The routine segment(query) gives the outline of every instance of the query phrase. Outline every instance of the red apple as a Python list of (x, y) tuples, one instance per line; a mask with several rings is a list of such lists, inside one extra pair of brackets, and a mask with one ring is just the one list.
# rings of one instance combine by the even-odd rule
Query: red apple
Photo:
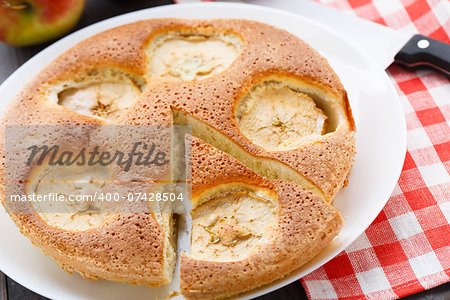
[(26, 46), (41, 43), (58, 37), (66, 33), (76, 24), (82, 13), (85, 4), (85, 0), (0, 0), (0, 40), (8, 44), (15, 46)]

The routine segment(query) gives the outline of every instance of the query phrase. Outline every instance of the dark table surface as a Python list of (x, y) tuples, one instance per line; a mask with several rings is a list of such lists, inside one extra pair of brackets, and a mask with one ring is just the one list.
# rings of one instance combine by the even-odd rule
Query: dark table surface
[[(118, 0), (87, 0), (86, 7), (82, 16), (78, 24), (74, 30), (78, 29), (107, 18), (140, 9), (162, 5), (172, 4), (172, 0), (136, 0), (132, 1)], [(0, 84), (14, 71), (31, 57), (51, 43), (31, 47), (17, 48), (0, 43)], [(0, 272), (0, 300), (18, 300), (45, 299), (45, 298), (25, 288)], [(292, 299), (307, 299), (306, 294), (302, 286), (299, 282), (295, 282), (287, 286), (264, 296), (258, 298), (259, 300)], [(404, 298), (406, 300), (450, 300), (450, 283), (448, 283), (424, 292)]]

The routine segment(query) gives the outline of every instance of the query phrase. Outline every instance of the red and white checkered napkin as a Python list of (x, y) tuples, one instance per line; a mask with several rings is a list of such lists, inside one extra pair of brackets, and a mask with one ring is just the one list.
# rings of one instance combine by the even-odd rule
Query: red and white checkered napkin
[[(406, 160), (399, 180), (392, 195), (384, 209), (363, 235), (344, 251), (325, 265), (301, 279), (310, 299), (394, 299), (422, 291), (449, 281), (450, 277), (450, 130), (450, 80), (444, 76), (428, 71), (410, 72), (393, 65), (387, 70), (400, 96), (407, 123), (408, 137)], [(407, 33), (420, 33), (445, 42), (450, 43), (450, 2), (446, 0), (314, 0)]]
[[(394, 299), (422, 291), (449, 281), (450, 277), (450, 130), (450, 81), (443, 76), (427, 71), (409, 72), (396, 66), (392, 66), (387, 70), (400, 96), (407, 123), (408, 136), (406, 160), (399, 180), (393, 193), (386, 206), (367, 230), (349, 247), (335, 258), (320, 268), (301, 279), (310, 299)], [(419, 33), (450, 43), (450, 3), (445, 0), (315, 0), (389, 27), (410, 33)]]

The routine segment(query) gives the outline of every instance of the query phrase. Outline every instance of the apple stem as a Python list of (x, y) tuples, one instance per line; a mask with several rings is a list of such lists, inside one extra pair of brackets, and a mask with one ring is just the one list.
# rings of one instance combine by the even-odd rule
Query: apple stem
[(5, 0), (2, 3), (3, 7), (8, 8), (15, 10), (23, 10), (28, 8), (30, 6), (27, 3), (17, 4), (16, 5), (12, 4), (9, 2)]

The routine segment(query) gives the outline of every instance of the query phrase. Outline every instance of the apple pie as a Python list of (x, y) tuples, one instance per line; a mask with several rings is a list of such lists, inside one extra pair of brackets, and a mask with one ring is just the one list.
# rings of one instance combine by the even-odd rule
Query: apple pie
[[(2, 126), (17, 125), (162, 125), (190, 125), (193, 134), (186, 137), (192, 146), (189, 158), (191, 163), (189, 200), (191, 204), (190, 253), (180, 253), (180, 292), (187, 298), (223, 298), (247, 291), (281, 278), (300, 267), (320, 252), (341, 231), (343, 220), (331, 202), (346, 182), (355, 152), (355, 127), (345, 89), (325, 58), (300, 39), (287, 31), (254, 21), (230, 19), (208, 20), (152, 19), (124, 25), (92, 36), (63, 53), (26, 84), (7, 109), (2, 118)], [(87, 279), (103, 279), (155, 287), (170, 284), (177, 261), (176, 214), (163, 212), (139, 213), (82, 213), (89, 209), (80, 205), (78, 212), (36, 213), (32, 204), (22, 203), (27, 213), (9, 212), (21, 232), (68, 272), (77, 272)], [(11, 176), (18, 180), (17, 191), (30, 194), (78, 190), (82, 193), (92, 193), (105, 187), (97, 182), (110, 179), (114, 172), (104, 168), (17, 167), (14, 174), (6, 174), (4, 139), (1, 139), (2, 163), (1, 174), (2, 202), (8, 208), (5, 198), (6, 177)], [(81, 178), (90, 183), (79, 188), (73, 183)], [(55, 179), (65, 179), (64, 184), (54, 184)]]

